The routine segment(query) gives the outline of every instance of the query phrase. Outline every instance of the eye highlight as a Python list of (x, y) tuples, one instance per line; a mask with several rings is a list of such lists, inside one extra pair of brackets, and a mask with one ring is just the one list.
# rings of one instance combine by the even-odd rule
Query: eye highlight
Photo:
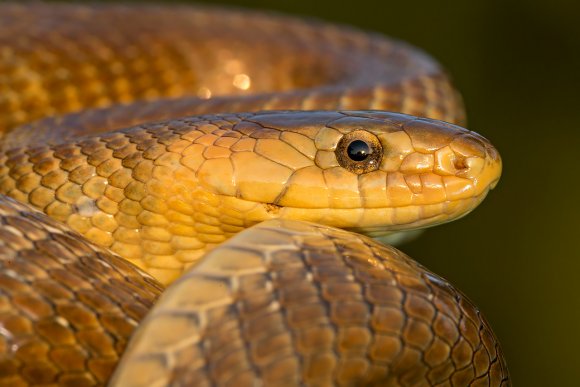
[(339, 164), (344, 168), (356, 174), (361, 174), (373, 171), (379, 168), (381, 159), (383, 154), (383, 148), (378, 138), (372, 133), (362, 130), (357, 130), (346, 134), (339, 140), (335, 153)]

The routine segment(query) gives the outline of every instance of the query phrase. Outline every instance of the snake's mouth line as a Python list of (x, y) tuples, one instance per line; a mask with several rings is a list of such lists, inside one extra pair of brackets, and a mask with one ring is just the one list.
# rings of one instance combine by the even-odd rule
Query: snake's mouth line
[(317, 210), (325, 210), (330, 211), (335, 210), (342, 211), (353, 210), (351, 211), (362, 210), (398, 209), (403, 208), (420, 208), (424, 206), (457, 203), (462, 203), (472, 201), (481, 202), (493, 188), (491, 185), (478, 194), (465, 198), (450, 200), (446, 200), (420, 205), (411, 205), (376, 207), (353, 207), (349, 208), (329, 207), (309, 207), (287, 206), (283, 206), (273, 203), (263, 203), (269, 212), (278, 213), (283, 209)]
[(388, 235), (394, 232), (402, 232), (422, 230), (434, 226), (440, 225), (454, 221), (464, 217), (474, 210), (483, 200), (489, 191), (489, 188), (487, 191), (473, 197), (464, 199), (459, 199), (455, 201), (446, 201), (439, 204), (445, 204), (443, 205), (454, 203), (461, 205), (466, 202), (471, 207), (464, 211), (451, 215), (444, 213), (425, 217), (420, 220), (416, 226), (409, 224), (402, 224), (391, 227), (361, 227), (345, 228), (351, 231), (365, 235), (374, 237), (378, 237)]
[[(318, 208), (296, 207), (283, 207), (268, 203), (262, 205), (272, 218), (291, 219), (298, 217), (302, 219), (345, 229), (369, 236), (383, 236), (394, 232), (419, 230), (436, 225), (447, 223), (465, 216), (477, 207), (487, 195), (492, 188), (490, 184), (479, 194), (466, 198), (436, 202), (428, 205), (416, 205), (382, 208)], [(413, 221), (396, 224), (392, 223), (388, 226), (378, 225), (358, 226), (365, 223), (368, 213), (373, 213), (372, 218), (375, 224), (385, 224), (385, 219), (380, 216), (393, 216), (398, 211), (419, 212), (419, 217)], [(431, 214), (426, 213), (427, 206), (440, 206), (439, 211)]]

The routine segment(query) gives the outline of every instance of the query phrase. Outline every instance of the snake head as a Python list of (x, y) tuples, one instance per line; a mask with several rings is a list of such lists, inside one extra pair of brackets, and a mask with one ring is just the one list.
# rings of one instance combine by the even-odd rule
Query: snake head
[(256, 221), (271, 217), (307, 220), (336, 227), (347, 228), (375, 236), (384, 235), (394, 231), (421, 228), (459, 218), (474, 209), (497, 183), (501, 172), (501, 159), (494, 147), (480, 135), (449, 123), (395, 113), (375, 111), (321, 112), (267, 112), (254, 115), (238, 125), (252, 141), (252, 152), (236, 152), (232, 155), (233, 173), (227, 180), (235, 183), (235, 190), (229, 193), (241, 199), (264, 203), (265, 213), (257, 216)]

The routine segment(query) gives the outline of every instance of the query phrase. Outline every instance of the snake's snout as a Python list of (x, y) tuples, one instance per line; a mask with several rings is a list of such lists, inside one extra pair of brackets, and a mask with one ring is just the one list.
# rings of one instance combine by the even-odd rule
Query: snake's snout
[(453, 164), (453, 175), (457, 177), (470, 180), (474, 188), (473, 194), (477, 196), (487, 192), (489, 190), (495, 188), (501, 175), (502, 165), (500, 154), (487, 139), (476, 133), (466, 131), (452, 140), (448, 146), (453, 153), (451, 157)]
[[(444, 190), (445, 200), (450, 202), (472, 198), (483, 198), (484, 194), (496, 185), (501, 174), (502, 165), (499, 153), (487, 139), (476, 133), (451, 124), (423, 119), (418, 119), (404, 126), (404, 130), (411, 140), (414, 153), (433, 160), (431, 171), (433, 181), (441, 181), (440, 187)], [(416, 169), (411, 168), (406, 172), (416, 174), (426, 171), (419, 169), (425, 167), (418, 163)], [(424, 203), (429, 204), (430, 198), (424, 198)], [(420, 158), (413, 155), (411, 160)]]

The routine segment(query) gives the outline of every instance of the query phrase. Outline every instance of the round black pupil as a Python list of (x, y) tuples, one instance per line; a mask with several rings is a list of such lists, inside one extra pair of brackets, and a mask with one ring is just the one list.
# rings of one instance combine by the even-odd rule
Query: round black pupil
[(350, 143), (347, 148), (347, 153), (350, 158), (355, 161), (363, 161), (368, 157), (370, 153), (372, 153), (371, 149), (367, 143), (361, 140), (355, 140)]

